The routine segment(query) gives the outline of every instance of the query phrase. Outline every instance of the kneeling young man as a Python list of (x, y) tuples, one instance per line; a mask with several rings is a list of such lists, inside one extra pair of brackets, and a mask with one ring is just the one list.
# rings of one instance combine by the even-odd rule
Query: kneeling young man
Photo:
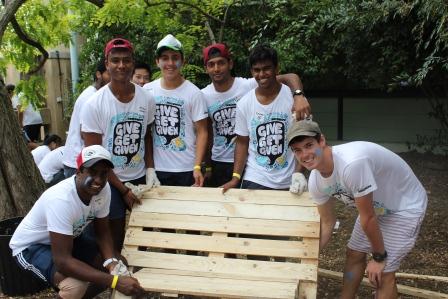
[[(123, 265), (115, 257), (120, 256), (115, 253), (108, 223), (109, 206), (111, 194), (110, 187), (107, 181), (108, 175), (113, 166), (110, 153), (99, 145), (93, 145), (83, 149), (77, 160), (78, 167), (76, 175), (68, 178), (45, 191), (19, 225), (12, 237), (10, 244), (15, 259), (22, 268), (32, 271), (37, 277), (56, 287), (59, 291), (59, 298), (86, 298), (93, 297), (96, 291), (100, 291), (108, 287), (114, 288), (127, 295), (136, 295), (144, 291), (135, 278), (108, 274), (118, 271), (114, 267)], [(92, 220), (94, 225), (96, 240), (88, 237), (83, 231)], [(91, 285), (88, 291), (89, 281)]]
[[(290, 146), (300, 164), (311, 171), (308, 185), (311, 196), (317, 204), (321, 219), (321, 233), (320, 248), (324, 248), (330, 239), (336, 219), (333, 212), (334, 198), (357, 209), (359, 214), (355, 224), (348, 244), (341, 298), (354, 298), (365, 271), (370, 281), (377, 289), (376, 298), (394, 298), (398, 296), (396, 287), (395, 274), (405, 256), (414, 246), (427, 207), (427, 198), (425, 190), (407, 163), (394, 153), (379, 145), (368, 142), (352, 142), (331, 147), (326, 142), (317, 123), (310, 120), (302, 120), (293, 124), (288, 132), (287, 138)], [(367, 262), (366, 255), (370, 254), (371, 259)]]

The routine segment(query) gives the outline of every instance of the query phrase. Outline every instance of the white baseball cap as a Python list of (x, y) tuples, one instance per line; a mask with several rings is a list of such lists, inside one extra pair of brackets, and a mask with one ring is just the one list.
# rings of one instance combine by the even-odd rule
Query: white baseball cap
[(102, 160), (106, 161), (111, 168), (115, 168), (111, 160), (111, 156), (110, 152), (100, 145), (92, 145), (90, 146), (84, 147), (78, 156), (76, 162), (77, 160), (77, 167), (79, 170), (81, 166), (88, 168), (93, 166), (96, 163)]
[(159, 56), (161, 51), (163, 48), (167, 48), (173, 50), (173, 51), (177, 51), (182, 53), (183, 51), (182, 45), (180, 41), (173, 36), (172, 34), (168, 34), (158, 43), (156, 51), (156, 55)]

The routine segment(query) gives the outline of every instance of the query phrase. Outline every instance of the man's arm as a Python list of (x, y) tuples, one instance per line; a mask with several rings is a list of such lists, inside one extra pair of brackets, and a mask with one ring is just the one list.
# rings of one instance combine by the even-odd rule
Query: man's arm
[(336, 218), (334, 214), (334, 204), (335, 200), (331, 197), (326, 203), (317, 206), (320, 217), (320, 225), (321, 229), (320, 234), (320, 240), (319, 249), (322, 250), (327, 245), (331, 238), (336, 221)]
[[(100, 271), (85, 263), (77, 259), (72, 256), (73, 242), (73, 236), (50, 232), (51, 252), (52, 250), (53, 259), (58, 273), (66, 277), (72, 277), (84, 281), (90, 282), (107, 287), (111, 286), (113, 278), (113, 275)], [(135, 295), (141, 293), (143, 290), (135, 278), (120, 276), (117, 283), (116, 289), (126, 295)]]
[[(233, 172), (238, 174), (241, 176), (246, 164), (248, 154), (249, 144), (249, 136), (245, 136), (237, 135), (236, 140), (235, 150), (234, 157), (234, 165)], [(233, 176), (231, 180), (222, 186), (224, 194), (229, 188), (234, 188), (238, 185), (242, 178), (238, 178)]]
[(213, 122), (211, 118), (208, 118), (207, 125), (208, 133), (207, 144), (207, 148), (204, 160), (205, 162), (206, 167), (206, 172), (204, 178), (205, 179), (209, 179), (211, 175), (211, 171), (209, 170), (207, 172), (207, 168), (208, 169), (211, 169), (212, 153), (213, 144), (214, 140), (213, 141), (214, 136), (213, 129)]
[[(194, 122), (196, 133), (196, 151), (195, 166), (200, 165), (204, 159), (207, 150), (208, 140), (208, 130), (207, 126), (208, 120), (205, 118)], [(201, 169), (194, 169), (193, 174), (195, 181), (194, 186), (203, 187), (204, 179), (202, 174)]]
[[(361, 226), (366, 235), (370, 242), (371, 246), (373, 252), (382, 254), (385, 253), (385, 248), (383, 238), (373, 206), (373, 194), (372, 192), (364, 196), (355, 198), (355, 203), (359, 213), (360, 221)], [(366, 269), (370, 281), (374, 286), (379, 287), (381, 286), (381, 281), (382, 273), (386, 264), (386, 261), (378, 262), (371, 260), (368, 264)]]
[[(302, 94), (303, 95), (298, 95), (294, 96), (294, 102), (292, 111), (296, 113), (296, 119), (300, 120), (305, 118), (311, 115), (311, 108), (308, 101), (306, 97)], [(291, 90), (293, 92), (298, 89), (303, 90), (303, 85), (298, 75), (291, 73), (287, 74), (277, 75), (277, 80), (282, 83), (288, 86)]]
[(154, 168), (153, 148), (151, 125), (148, 125), (146, 130), (145, 141), (145, 155), (144, 153), (145, 164), (146, 168)]
[[(141, 203), (141, 200), (137, 198), (134, 193), (122, 183), (116, 175), (113, 170), (109, 172), (108, 182), (112, 185), (121, 193), (124, 200), (130, 211), (134, 203), (134, 202)], [(87, 132), (81, 132), (83, 137), (85, 146), (96, 145), (94, 144), (102, 145), (102, 135), (97, 133)]]

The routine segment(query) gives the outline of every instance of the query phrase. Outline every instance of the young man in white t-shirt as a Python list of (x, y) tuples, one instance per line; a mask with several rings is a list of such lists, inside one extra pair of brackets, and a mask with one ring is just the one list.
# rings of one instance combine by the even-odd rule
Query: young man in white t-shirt
[(55, 149), (61, 146), (62, 142), (62, 141), (61, 137), (55, 134), (51, 134), (51, 135), (46, 136), (42, 145), (32, 150), (31, 153), (36, 164), (37, 166), (43, 160), (46, 155)]
[(24, 100), (24, 96), (23, 92), (22, 92), (12, 97), (12, 102), (13, 108), (17, 110), (18, 114), (19, 124), (23, 129), (27, 136), (31, 142), (36, 142), (41, 139), (39, 135), (40, 133), (40, 129), (42, 125), (43, 121), (39, 110), (37, 110), (30, 102), (24, 109), (23, 104)]
[[(126, 295), (137, 295), (144, 292), (135, 278), (122, 275), (130, 273), (124, 268), (121, 275), (112, 275), (123, 265), (117, 258), (121, 257), (118, 251), (114, 251), (112, 238), (108, 223), (109, 205), (111, 193), (107, 181), (108, 175), (113, 166), (110, 153), (98, 144), (83, 149), (79, 156), (76, 176), (71, 177), (46, 190), (36, 202), (30, 211), (21, 222), (11, 238), (10, 245), (13, 255), (19, 266), (28, 271), (32, 271), (35, 276), (53, 286), (58, 288), (59, 298), (92, 298), (95, 293), (109, 287), (115, 288)], [(95, 239), (90, 238), (83, 233), (89, 222), (93, 222), (96, 235)]]
[[(329, 242), (336, 220), (334, 213), (334, 199), (340, 200), (348, 206), (355, 207), (359, 214), (347, 247), (342, 294), (340, 298), (354, 298), (365, 271), (370, 281), (376, 288), (376, 298), (397, 298), (395, 274), (402, 260), (414, 245), (426, 210), (427, 202), (426, 191), (408, 165), (398, 155), (379, 145), (368, 142), (352, 142), (331, 147), (327, 145), (318, 124), (310, 120), (304, 120), (295, 123), (288, 132), (288, 143), (300, 164), (311, 171), (309, 182), (309, 190), (313, 199), (318, 205), (318, 210), (321, 217), (321, 235), (320, 246), (321, 250)], [(371, 258), (367, 263), (366, 256), (371, 253)]]
[(81, 114), (82, 108), (86, 101), (98, 90), (110, 81), (109, 73), (106, 68), (104, 57), (97, 64), (96, 71), (94, 75), (94, 84), (83, 90), (76, 100), (70, 121), (69, 130), (65, 145), (66, 145), (63, 158), (64, 170), (64, 174), (66, 178), (75, 174), (76, 170), (76, 157), (81, 150), (84, 144), (84, 142), (81, 136)]
[(207, 144), (207, 119), (208, 115), (205, 101), (201, 92), (194, 84), (184, 78), (180, 72), (184, 62), (183, 50), (181, 42), (169, 33), (158, 44), (156, 52), (156, 64), (161, 69), (162, 78), (149, 83), (144, 86), (154, 96), (156, 103), (156, 114), (153, 128), (154, 144), (154, 162), (158, 177), (162, 185), (187, 186), (202, 186), (204, 179), (200, 169), (205, 155)]
[[(206, 169), (207, 171), (206, 175), (209, 179), (208, 185), (215, 187), (221, 186), (232, 179), (235, 144), (236, 135), (234, 131), (235, 125), (236, 104), (246, 93), (258, 86), (257, 81), (253, 78), (249, 79), (232, 76), (233, 62), (230, 52), (226, 44), (220, 43), (215, 43), (203, 49), (204, 68), (210, 77), (212, 83), (205, 87), (202, 91), (206, 100), (209, 116), (209, 141), (206, 159), (207, 165)], [(295, 74), (276, 75), (278, 81), (287, 85), (295, 93), (294, 98), (294, 110), (298, 118), (301, 119), (311, 114), (311, 108), (306, 98), (303, 93), (303, 86), (299, 77)]]
[[(250, 91), (237, 102), (235, 130), (236, 136), (236, 145), (234, 159), (234, 167), (231, 180), (223, 185), (223, 193), (230, 188), (239, 187), (244, 169), (244, 177), (241, 184), (241, 188), (252, 189), (271, 189), (284, 190), (290, 187), (292, 174), (298, 170), (293, 155), (286, 142), (286, 133), (293, 119), (292, 111), (294, 101), (290, 89), (277, 80), (278, 68), (278, 60), (276, 51), (272, 48), (262, 45), (254, 48), (250, 53), (249, 60), (251, 72), (259, 87)], [(297, 191), (301, 194), (306, 188), (306, 180), (302, 173), (296, 173), (302, 179), (298, 181)]]
[(136, 84), (142, 87), (147, 83), (149, 83), (151, 79), (151, 70), (149, 65), (145, 63), (141, 62), (136, 62), (131, 81)]
[(112, 194), (109, 219), (116, 248), (120, 252), (124, 238), (126, 209), (131, 210), (135, 202), (140, 203), (140, 199), (124, 183), (129, 182), (134, 185), (145, 184), (152, 186), (159, 183), (155, 174), (152, 151), (152, 142), (150, 126), (154, 120), (155, 104), (153, 97), (144, 89), (130, 81), (134, 67), (133, 46), (128, 40), (117, 38), (106, 43), (105, 51), (106, 67), (109, 73), (111, 81), (99, 90), (84, 104), (81, 115), (81, 131), (83, 135), (85, 145), (100, 144), (111, 152), (114, 168), (109, 177)]
[(63, 160), (64, 150), (65, 146), (61, 146), (48, 153), (38, 165), (38, 168), (45, 183), (47, 187), (50, 187), (61, 181), (65, 178), (64, 173), (64, 169)]

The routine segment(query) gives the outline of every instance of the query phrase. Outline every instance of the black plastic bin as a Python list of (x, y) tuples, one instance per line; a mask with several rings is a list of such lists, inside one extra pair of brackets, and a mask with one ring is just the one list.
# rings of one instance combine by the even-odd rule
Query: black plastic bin
[(49, 288), (47, 284), (36, 277), (29, 271), (24, 270), (18, 266), (15, 260), (13, 259), (11, 250), (9, 247), (9, 243), (13, 233), (23, 218), (24, 217), (18, 217), (0, 221), (0, 284), (2, 293), (9, 296), (21, 296), (35, 293), (47, 288)]

